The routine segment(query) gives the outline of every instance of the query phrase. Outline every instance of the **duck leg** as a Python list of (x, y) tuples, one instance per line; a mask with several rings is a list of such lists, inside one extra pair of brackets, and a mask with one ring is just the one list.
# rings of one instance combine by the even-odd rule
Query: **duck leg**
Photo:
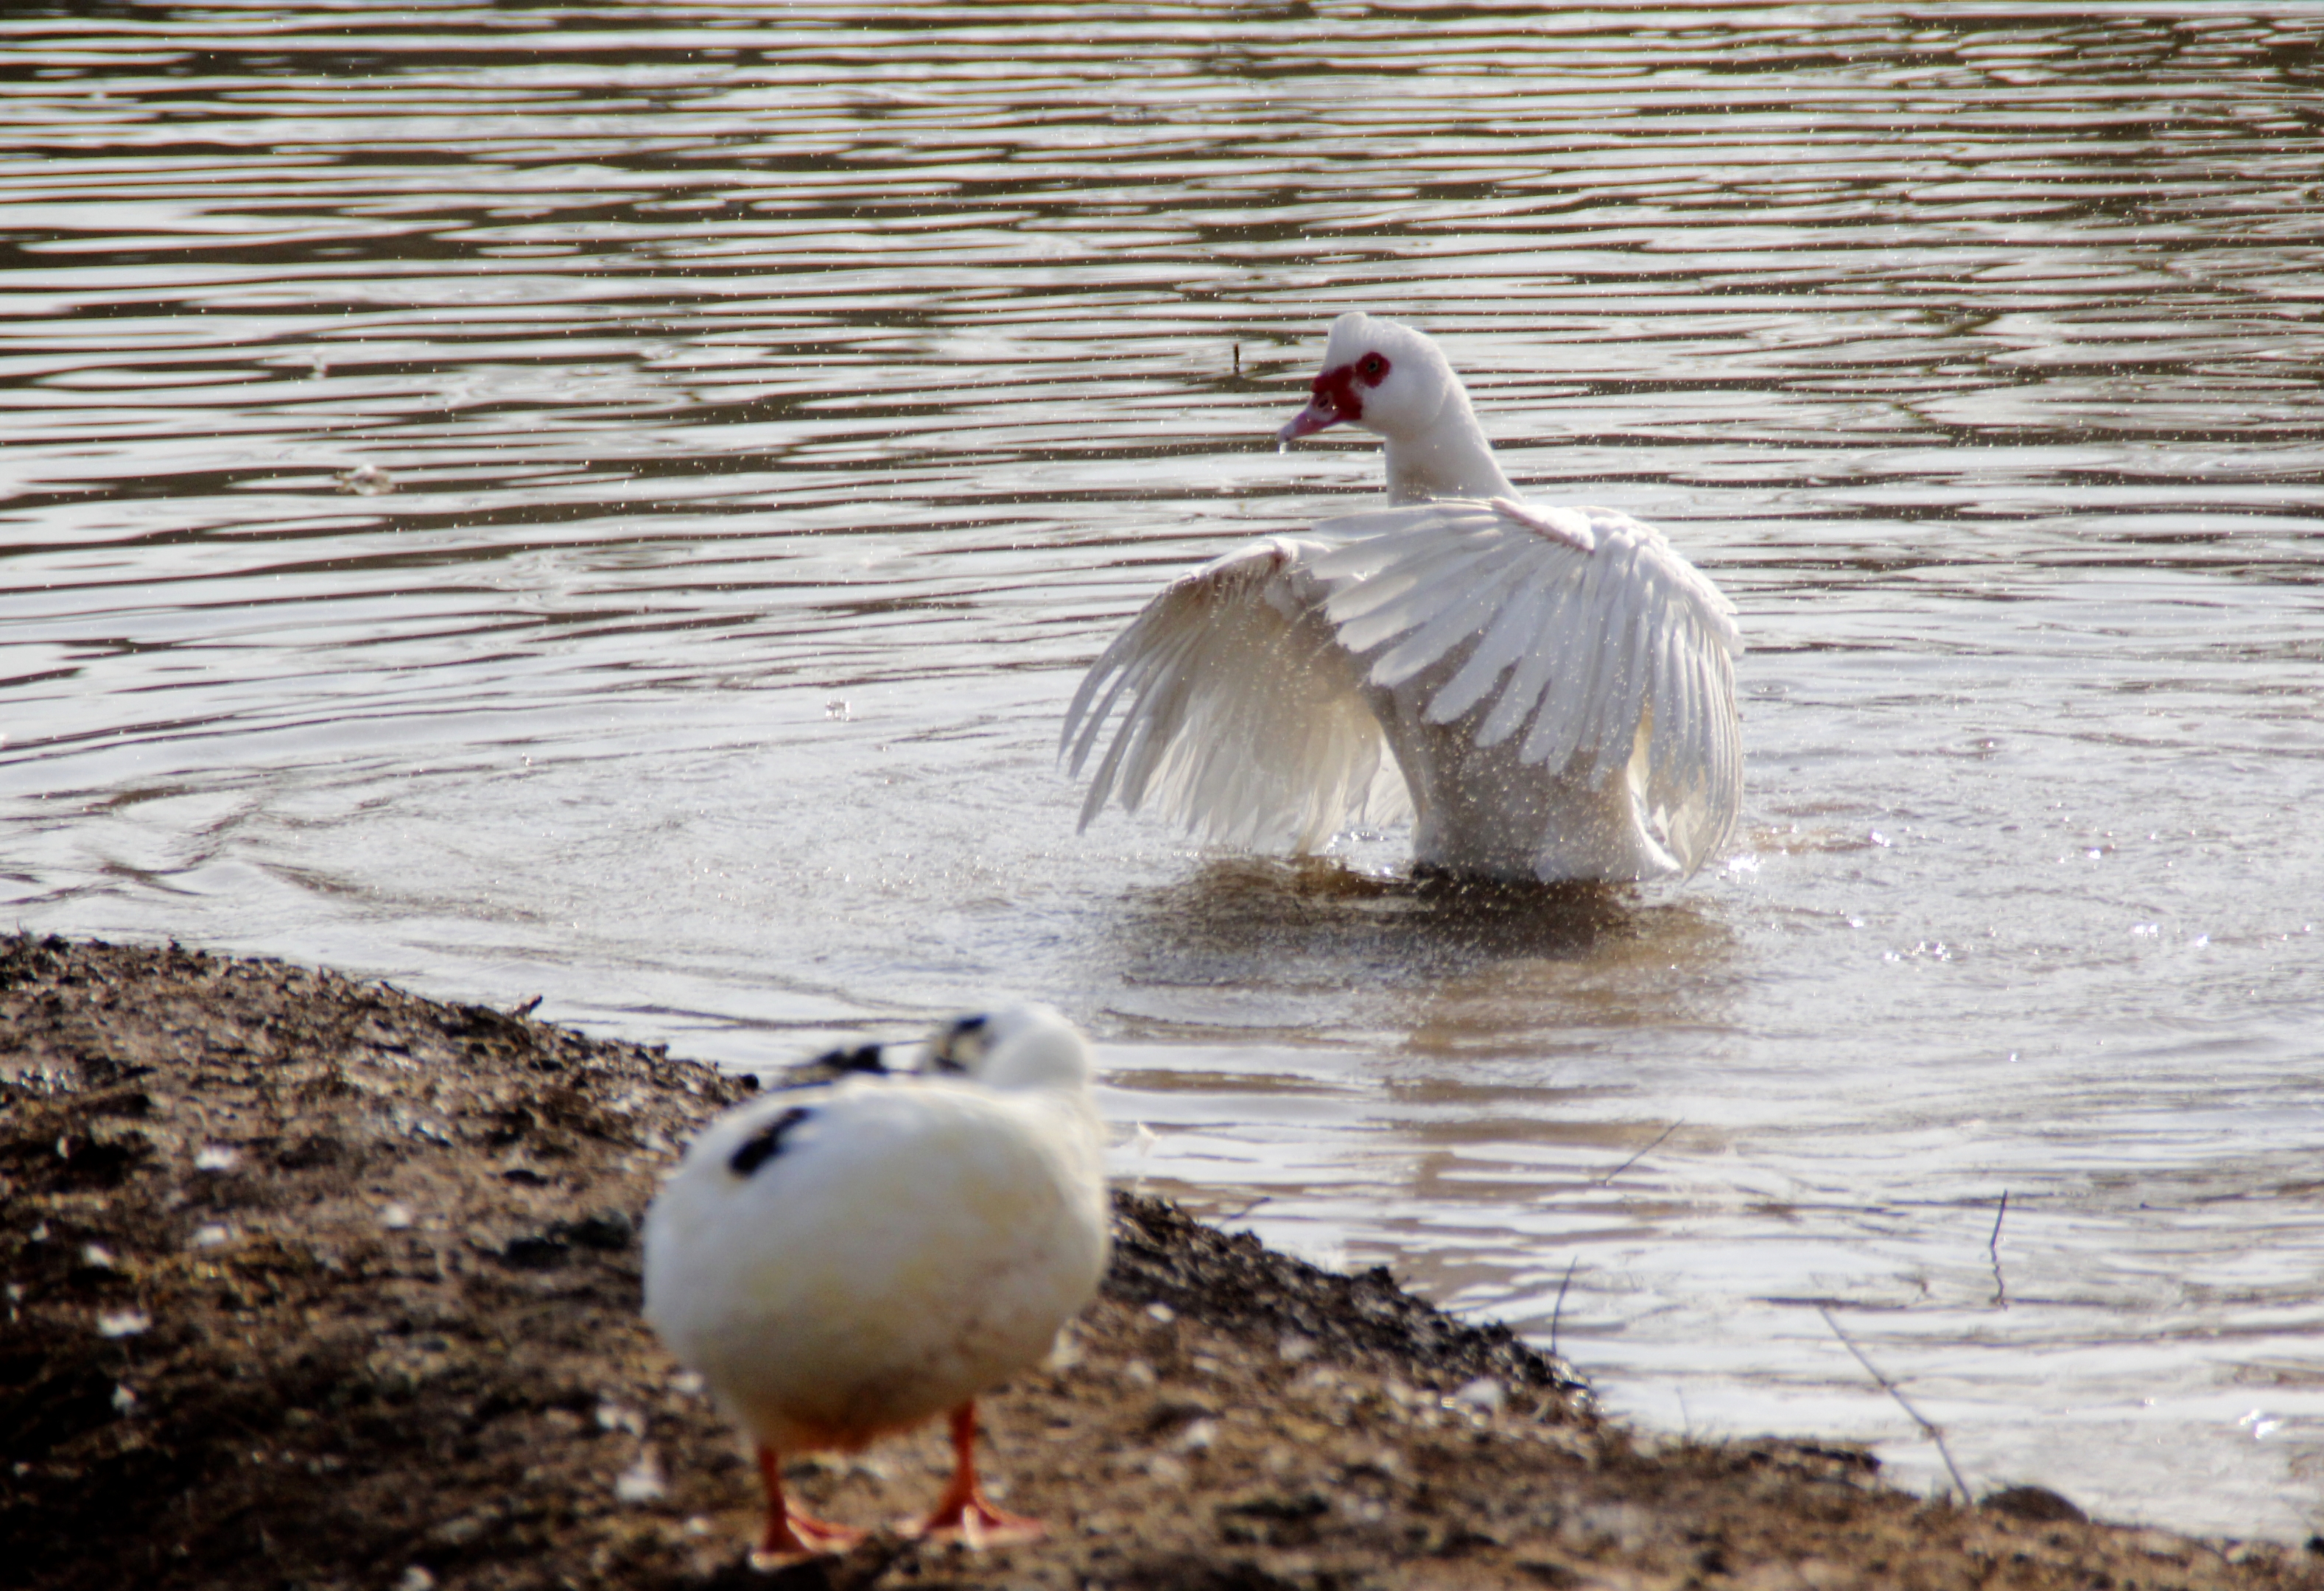
[(763, 1443), (757, 1448), (757, 1458), (767, 1500), (767, 1522), (764, 1537), (752, 1560), (757, 1567), (770, 1568), (812, 1557), (844, 1553), (862, 1539), (863, 1531), (825, 1522), (794, 1511), (788, 1504), (781, 1485), (779, 1456)]
[(1037, 1540), (1046, 1532), (1040, 1521), (1003, 1512), (984, 1497), (975, 1474), (973, 1451), (976, 1431), (975, 1404), (973, 1398), (952, 1412), (950, 1422), (955, 1465), (954, 1475), (934, 1512), (918, 1527), (920, 1533), (956, 1532), (969, 1548), (1014, 1544)]

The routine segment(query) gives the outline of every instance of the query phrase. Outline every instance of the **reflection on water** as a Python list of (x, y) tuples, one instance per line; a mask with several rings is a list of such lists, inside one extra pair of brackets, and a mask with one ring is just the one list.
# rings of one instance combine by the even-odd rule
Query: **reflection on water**
[[(222, 2), (205, 7), (15, 5), (0, 30), (0, 871), (17, 922), (318, 958), (755, 1066), (1016, 989), (1057, 1000), (1098, 1033), (1121, 1171), (1311, 1253), (1370, 1265), (1561, 1344), (1621, 1407), (1673, 1428), (1863, 1434), (1914, 1485), (1937, 1481), (1935, 1455), (1826, 1328), (1821, 1305), (1937, 1420), (1976, 1482), (2039, 1481), (2109, 1513), (2288, 1537), (2317, 1523), (2324, 1443), (2319, 955), (2324, 347), (2320, 15), (2307, 0), (2171, 17), (2116, 6), (1153, 6), (1133, 12), (694, 3), (356, 7)], [(1273, 449), (1333, 313), (1351, 307), (1417, 318), (1443, 340), (1515, 479), (1655, 520), (1743, 607), (1748, 805), (1737, 848), (1689, 885), (1581, 895), (1481, 890), (1398, 876), (1402, 836), (1356, 836), (1319, 863), (1206, 857), (1117, 814), (1081, 835), (1052, 749), (1077, 671), (1165, 579), (1247, 536), (1302, 528), (1379, 484), (1367, 441)]]
[[(1131, 890), (1113, 911), (1105, 939), (1122, 985), (1112, 1007), (1128, 1036), (1183, 1040), (1226, 1025), (1303, 1042), (1392, 1042), (1402, 1053), (1448, 1059), (1541, 1055), (1543, 1045), (1585, 1042), (1588, 1030), (1700, 1020), (1701, 973), (1720, 964), (1731, 935), (1687, 896), (1588, 884), (1530, 885), (1360, 871), (1336, 859), (1210, 859), (1162, 887)], [(1250, 1001), (1241, 1021), (1229, 1015), (1237, 1000)]]
[(1354, 976), (1424, 988), (1489, 962), (1517, 958), (1582, 961), (1631, 928), (1637, 909), (1621, 890), (1596, 885), (1526, 885), (1463, 878), (1430, 870), (1411, 877), (1359, 872), (1332, 859), (1232, 859), (1204, 861), (1182, 880), (1129, 897), (1121, 930), (1140, 981), (1166, 982), (1296, 982), (1286, 965), (1326, 967), (1335, 992)]

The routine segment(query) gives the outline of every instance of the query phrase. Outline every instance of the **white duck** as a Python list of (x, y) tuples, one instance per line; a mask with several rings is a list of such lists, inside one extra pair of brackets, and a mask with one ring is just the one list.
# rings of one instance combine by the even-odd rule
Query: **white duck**
[[(863, 1533), (791, 1511), (779, 1481), (783, 1456), (811, 1450), (850, 1451), (948, 1412), (956, 1461), (953, 1480), (920, 1530), (957, 1531), (973, 1544), (1038, 1536), (1039, 1523), (1003, 1513), (982, 1494), (973, 1463), (976, 1396), (1042, 1359), (1060, 1328), (1092, 1298), (1108, 1258), (1109, 1217), (1088, 1049), (1074, 1028), (1047, 1006), (1019, 1005), (953, 1022), (934, 1039), (920, 1074), (851, 1076), (829, 1086), (776, 1092), (733, 1110), (706, 1127), (658, 1195), (645, 1224), (645, 1314), (677, 1357), (697, 1373), (754, 1441), (768, 1505), (761, 1562), (844, 1550)], [(878, 1062), (860, 1051), (842, 1062), (858, 1070)]]
[(1691, 874), (1726, 841), (1738, 812), (1741, 769), (1732, 661), (1740, 648), (1731, 603), (1653, 528), (1612, 510), (1522, 504), (1498, 465), (1462, 384), (1433, 341), (1408, 326), (1351, 311), (1335, 320), (1309, 405), (1278, 433), (1284, 442), (1347, 421), (1384, 437), (1391, 507), (1318, 525), (1330, 542), (1273, 536), (1236, 548), (1168, 586), (1095, 661), (1068, 707), (1060, 749), (1078, 776), (1120, 702), (1130, 699), (1081, 809), (1084, 830), (1116, 793), (1129, 810), (1149, 799), (1168, 817), (1217, 842), (1313, 851), (1342, 829), (1415, 815), (1414, 860), (1424, 868), (1508, 879), (1611, 881)]

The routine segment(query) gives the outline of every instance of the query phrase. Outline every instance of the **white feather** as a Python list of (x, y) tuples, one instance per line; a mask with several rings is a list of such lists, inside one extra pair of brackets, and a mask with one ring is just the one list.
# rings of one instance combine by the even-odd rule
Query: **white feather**
[(757, 1441), (780, 1453), (862, 1443), (952, 1409), (1040, 1360), (1061, 1326), (1093, 1296), (1106, 1263), (1109, 1216), (1102, 1171), (1102, 1130), (1092, 1099), (1089, 1056), (1078, 1035), (1047, 1007), (1019, 1005), (993, 1014), (973, 1029), (990, 1044), (966, 1078), (883, 1076), (766, 1094), (705, 1127), (648, 1212), (644, 1248), (645, 1314), (677, 1357), (697, 1373)]
[(1112, 746), (1093, 776), (1081, 819), (1084, 828), (1116, 792), (1131, 810), (1149, 801), (1167, 817), (1221, 843), (1315, 850), (1352, 823), (1393, 821), (1409, 809), (1377, 722), (1360, 699), (1357, 667), (1321, 612), (1325, 590), (1306, 567), (1320, 545), (1274, 538), (1237, 549), (1169, 587), (1095, 663), (1068, 709), (1061, 747), (1078, 773), (1119, 696), (1131, 697)]
[[(1239, 549), (1167, 588), (1094, 663), (1068, 707), (1060, 750), (1077, 774), (1126, 700), (1082, 810), (1084, 827), (1114, 795), (1131, 809), (1145, 802), (1213, 841), (1313, 850), (1351, 823), (1383, 821), (1421, 793), (1414, 849), (1421, 862), (1499, 876), (1617, 879), (1695, 869), (1726, 840), (1740, 802), (1740, 759), (1732, 676), (1738, 640), (1732, 605), (1652, 528), (1615, 510), (1524, 503), (1512, 496), (1451, 369), (1425, 337), (1392, 323), (1348, 315), (1335, 324), (1317, 399), (1286, 437), (1346, 418), (1334, 406), (1360, 400), (1356, 422), (1387, 437), (1394, 507), (1326, 520), (1316, 540), (1275, 538)], [(1369, 390), (1350, 384), (1356, 362), (1377, 351), (1389, 372)]]
[(1453, 677), (1431, 700), (1425, 713), (1430, 722), (1448, 723), (1468, 713), (1492, 690), (1521, 656), (1538, 646), (1551, 609), (1551, 589), (1563, 572), (1553, 566), (1532, 571), (1513, 582)]

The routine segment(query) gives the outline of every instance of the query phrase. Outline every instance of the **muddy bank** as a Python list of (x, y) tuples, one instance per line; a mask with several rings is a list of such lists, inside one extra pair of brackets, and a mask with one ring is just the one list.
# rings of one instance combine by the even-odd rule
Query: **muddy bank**
[[(638, 1222), (658, 1177), (696, 1127), (748, 1087), (650, 1048), (592, 1041), (518, 1014), (438, 1003), (327, 972), (180, 950), (0, 940), (0, 1543), (8, 1583), (43, 1587), (988, 1586), (2280, 1586), (2324, 1583), (2300, 1548), (2206, 1543), (2084, 1522), (2046, 1493), (1969, 1510), (1889, 1490), (1860, 1452), (1794, 1442), (1657, 1443), (1597, 1419), (1570, 1373), (1497, 1329), (1465, 1327), (1398, 1292), (1384, 1273), (1339, 1277), (1199, 1227), (1159, 1201), (1118, 1197), (1118, 1256), (1102, 1296), (1047, 1368), (985, 1403), (995, 1494), (1052, 1523), (1048, 1540), (977, 1555), (880, 1532), (847, 1559), (767, 1577), (743, 1561), (758, 1500), (736, 1440), (638, 1320)], [(797, 1466), (798, 1494), (825, 1517), (864, 1525), (924, 1510), (940, 1485), (947, 1456), (936, 1430), (850, 1460)]]

